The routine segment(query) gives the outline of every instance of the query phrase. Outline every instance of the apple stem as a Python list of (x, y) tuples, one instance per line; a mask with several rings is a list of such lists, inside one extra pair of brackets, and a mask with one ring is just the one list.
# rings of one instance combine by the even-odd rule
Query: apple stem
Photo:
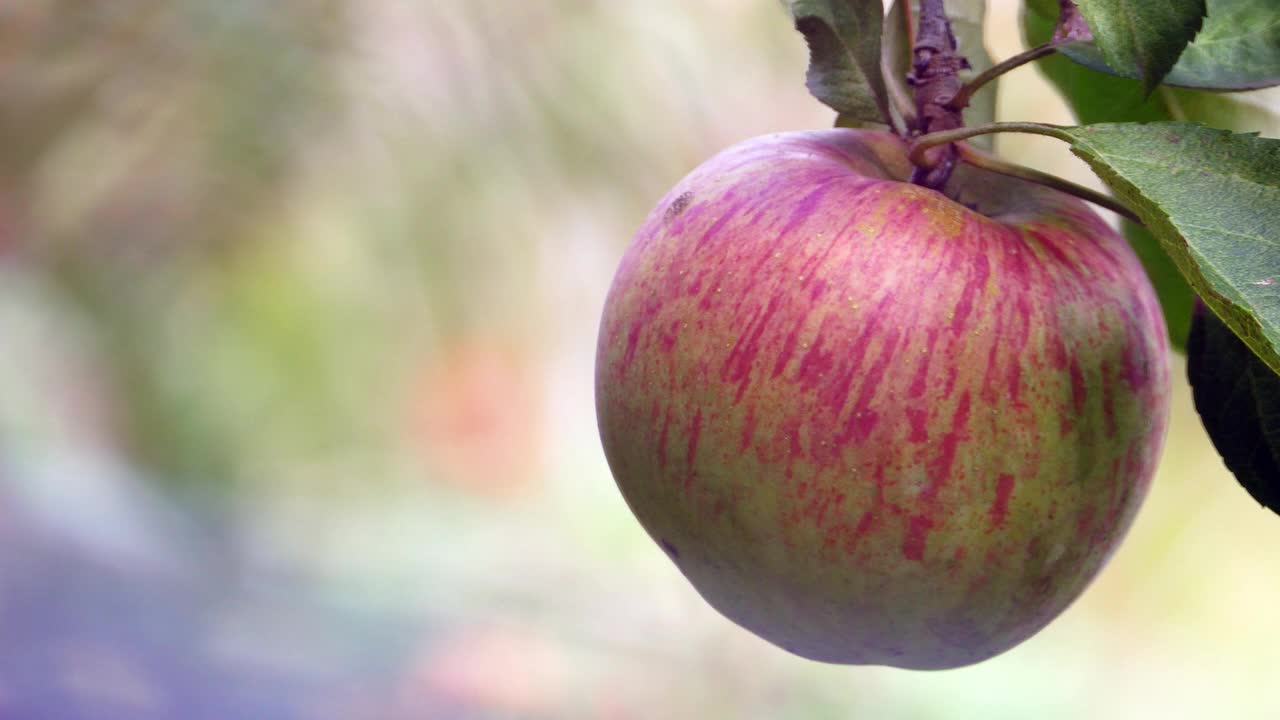
[[(963, 86), (957, 72), (969, 66), (968, 60), (957, 54), (957, 43), (945, 10), (943, 0), (921, 0), (917, 38), (913, 48), (913, 71), (909, 80), (914, 87), (917, 112), (917, 127), (920, 133), (927, 135), (961, 128), (963, 123), (961, 110), (950, 105)], [(940, 191), (949, 178), (956, 160), (955, 150), (946, 144), (927, 147), (927, 155), (912, 155), (916, 166), (911, 178), (911, 182)]]
[(984, 152), (963, 142), (954, 144), (960, 160), (978, 168), (1028, 181), (1066, 193), (1109, 210), (1139, 225), (1143, 224), (1140, 218), (1130, 209), (1115, 198), (1062, 178), (1031, 168), (1007, 162), (993, 155)]

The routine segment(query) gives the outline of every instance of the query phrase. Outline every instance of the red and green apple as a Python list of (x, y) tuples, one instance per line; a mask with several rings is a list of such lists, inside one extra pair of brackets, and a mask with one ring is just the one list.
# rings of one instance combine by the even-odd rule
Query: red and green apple
[(741, 626), (798, 655), (826, 662), (936, 669), (974, 664), (1009, 649), (1038, 632), (1083, 592), (1121, 541), (1147, 491), (1165, 436), (1170, 391), (1166, 331), (1159, 304), (1139, 262), (1124, 240), (1083, 202), (1048, 188), (961, 165), (943, 193), (911, 184), (906, 142), (887, 132), (837, 129), (762, 136), (721, 152), (682, 180), (650, 215), (621, 261), (602, 315), (595, 378), (598, 422), (609, 466), (631, 510), (707, 602)]

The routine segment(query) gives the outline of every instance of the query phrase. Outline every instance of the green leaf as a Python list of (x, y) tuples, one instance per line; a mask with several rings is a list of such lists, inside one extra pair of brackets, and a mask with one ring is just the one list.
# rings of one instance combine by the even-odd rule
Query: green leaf
[[(1147, 95), (1140, 84), (1135, 80), (1099, 73), (1075, 63), (1062, 56), (1065, 48), (1057, 54), (1047, 56), (1037, 62), (1038, 67), (1062, 93), (1079, 121), (1085, 124), (1108, 121), (1145, 121), (1173, 119), (1162, 95)], [(1025, 0), (1023, 22), (1026, 43), (1033, 48), (1051, 40), (1058, 15), (1058, 0)]]
[(790, 0), (789, 6), (797, 29), (804, 35), (810, 51), (810, 63), (807, 76), (807, 87), (816, 98), (838, 112), (846, 123), (891, 123), (887, 92), (880, 68), (880, 42), (884, 11), (881, 0)]
[(1280, 514), (1280, 377), (1264, 363), (1214, 314), (1198, 305), (1188, 347), (1188, 378), (1192, 388), (1195, 407), (1211, 440), (1227, 467), (1256, 501)]
[(1077, 5), (1087, 21), (1107, 65), (1125, 74), (1138, 77), (1147, 92), (1153, 90), (1171, 70), (1186, 47), (1201, 29), (1206, 12), (1205, 0), (1077, 0)]
[(1186, 49), (1165, 81), (1172, 84), (1193, 87), (1233, 90), (1260, 88), (1280, 84), (1280, 7), (1272, 0), (1208, 0), (1209, 14), (1198, 36)]
[[(1185, 49), (1172, 69), (1163, 79), (1164, 85), (1217, 90), (1242, 90), (1262, 88), (1280, 84), (1280, 7), (1272, 0), (1207, 0), (1208, 14), (1198, 35)], [(1137, 78), (1136, 70), (1114, 70), (1104, 61), (1101, 51), (1092, 43), (1074, 43), (1060, 48), (1059, 52), (1080, 64), (1101, 72)], [(1052, 23), (1057, 14), (1055, 0), (1026, 0), (1027, 19), (1026, 24), (1047, 22)], [(1046, 41), (1052, 31), (1043, 35)]]
[(1138, 214), (1203, 300), (1272, 368), (1280, 373), (1280, 213), (1280, 141), (1181, 122), (1101, 124), (1061, 129), (1056, 133), (1071, 141), (1073, 150)]

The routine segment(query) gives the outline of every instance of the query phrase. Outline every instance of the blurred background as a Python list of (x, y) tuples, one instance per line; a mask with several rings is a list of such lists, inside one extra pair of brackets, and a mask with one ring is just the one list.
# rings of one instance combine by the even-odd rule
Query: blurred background
[[(613, 484), (597, 441), (592, 395), (595, 325), (615, 263), (650, 207), (684, 174), (722, 147), (763, 132), (830, 125), (833, 116), (804, 90), (805, 46), (777, 0), (622, 1), (166, 0), (0, 2), (0, 718), (441, 718), (1151, 718), (1280, 716), (1274, 681), (1280, 658), (1279, 518), (1257, 507), (1223, 469), (1179, 383), (1167, 455), (1133, 532), (1098, 582), (1055, 624), (1014, 651), (975, 667), (941, 674), (818, 665), (770, 647), (710, 611), (634, 521)], [(1002, 81), (1001, 117), (1069, 122), (1069, 115), (1033, 68)], [(1052, 139), (1004, 135), (1002, 153), (1096, 186), (1091, 174)], [(1000, 59), (1021, 48), (1014, 1), (991, 2), (988, 47)], [(1264, 117), (1276, 94), (1232, 96)]]

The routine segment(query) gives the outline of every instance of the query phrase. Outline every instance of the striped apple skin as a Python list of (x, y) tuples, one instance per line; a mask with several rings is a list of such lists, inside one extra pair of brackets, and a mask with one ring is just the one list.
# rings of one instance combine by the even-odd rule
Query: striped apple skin
[(910, 173), (903, 143), (890, 134), (842, 129), (773, 135), (747, 141), (715, 156), (680, 182), (650, 215), (624, 255), (606, 301), (598, 341), (595, 383), (599, 427), (609, 466), (631, 510), (708, 603), (738, 624), (795, 654), (826, 662), (940, 669), (976, 663), (1012, 648), (1044, 627), (1082, 593), (1121, 541), (1146, 493), (1164, 441), (1170, 392), (1166, 332), (1158, 301), (1128, 244), (1081, 202), (1044, 188), (966, 168), (952, 181), (966, 188), (958, 201), (902, 181)]

